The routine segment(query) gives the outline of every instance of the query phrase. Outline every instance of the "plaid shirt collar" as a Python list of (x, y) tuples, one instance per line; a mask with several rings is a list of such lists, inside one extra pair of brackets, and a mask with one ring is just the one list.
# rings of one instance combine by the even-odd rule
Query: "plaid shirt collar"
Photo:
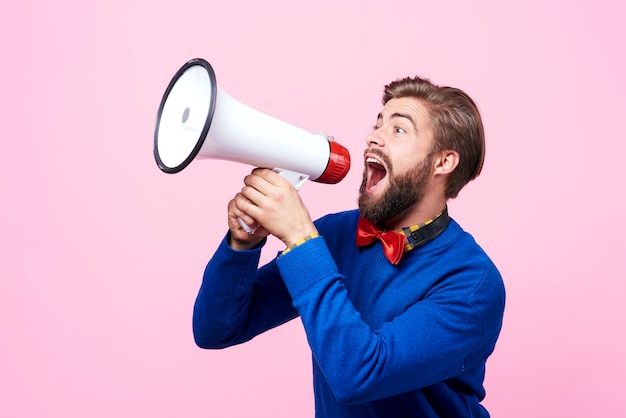
[(404, 252), (407, 252), (413, 249), (421, 246), (435, 238), (443, 232), (448, 226), (450, 219), (448, 214), (447, 205), (442, 211), (432, 219), (420, 224), (408, 227), (404, 227), (396, 230), (398, 232), (406, 236), (406, 242)]

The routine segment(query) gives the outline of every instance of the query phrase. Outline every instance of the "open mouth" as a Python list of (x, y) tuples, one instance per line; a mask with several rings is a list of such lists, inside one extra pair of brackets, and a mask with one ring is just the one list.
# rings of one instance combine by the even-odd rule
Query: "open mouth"
[(387, 171), (386, 167), (382, 161), (376, 157), (371, 155), (367, 155), (365, 159), (365, 163), (367, 167), (367, 182), (366, 191), (370, 192), (375, 190), (380, 183), (387, 175)]

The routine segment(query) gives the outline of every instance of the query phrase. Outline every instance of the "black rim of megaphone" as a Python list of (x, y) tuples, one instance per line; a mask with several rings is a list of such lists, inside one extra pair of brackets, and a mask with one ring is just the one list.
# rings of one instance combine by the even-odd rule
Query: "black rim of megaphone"
[[(154, 135), (154, 156), (158, 166), (163, 172), (170, 173), (176, 173), (182, 170), (193, 161), (202, 147), (209, 130), (215, 109), (217, 92), (216, 83), (216, 79), (214, 71), (211, 65), (205, 60), (201, 58), (195, 58), (190, 60), (179, 69), (170, 82), (164, 94), (159, 107)], [(189, 155), (182, 163), (175, 167), (169, 167), (164, 164), (160, 157), (158, 150), (158, 135), (161, 118), (164, 106), (171, 91), (178, 80), (188, 68), (199, 65), (205, 68), (209, 76), (211, 84), (211, 91), (210, 106), (204, 126), (197, 142), (193, 150)]]

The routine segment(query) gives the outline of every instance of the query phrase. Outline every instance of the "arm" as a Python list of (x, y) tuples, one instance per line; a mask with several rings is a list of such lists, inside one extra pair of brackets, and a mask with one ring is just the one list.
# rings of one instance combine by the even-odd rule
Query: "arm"
[(248, 250), (237, 251), (228, 246), (228, 235), (221, 243), (215, 254), (209, 262), (205, 270), (202, 283), (195, 302), (193, 314), (193, 331), (196, 344), (203, 348), (222, 348), (244, 342), (265, 331), (296, 317), (297, 313), (292, 306), (290, 296), (286, 289), (274, 261), (257, 270), (261, 250), (261, 246)]
[[(413, 304), (378, 329), (371, 329), (354, 306), (343, 283), (343, 277), (337, 270), (323, 238), (318, 238), (298, 247), (278, 260), (278, 266), (292, 296), (294, 305), (300, 314), (314, 356), (337, 399), (344, 403), (357, 403), (371, 401), (417, 389), (461, 375), (466, 371), (481, 364), (493, 348), (501, 317), (498, 313), (499, 302), (492, 303), (501, 296), (496, 292), (488, 292), (483, 287), (495, 282), (489, 276), (498, 274), (483, 264), (480, 268), (456, 272), (454, 279), (446, 279), (447, 283), (430, 292), (426, 298)], [(463, 283), (470, 283), (478, 295), (493, 294), (485, 299), (473, 297)], [(471, 387), (478, 394), (481, 388)]]
[(247, 341), (256, 335), (294, 318), (297, 314), (292, 305), (290, 296), (286, 289), (274, 261), (258, 270), (261, 249), (268, 233), (263, 227), (257, 228), (255, 234), (247, 234), (240, 226), (238, 218), (254, 227), (259, 226), (256, 220), (240, 209), (241, 202), (246, 203), (246, 199), (239, 193), (228, 203), (228, 219), (229, 231), (205, 269), (202, 283), (195, 302), (193, 314), (193, 333), (197, 345), (204, 348), (221, 348)]

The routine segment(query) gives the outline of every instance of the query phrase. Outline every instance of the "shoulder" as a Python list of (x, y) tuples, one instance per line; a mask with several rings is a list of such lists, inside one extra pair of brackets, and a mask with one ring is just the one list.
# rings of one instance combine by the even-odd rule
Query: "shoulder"
[(459, 271), (467, 274), (461, 274), (462, 280), (466, 282), (470, 290), (469, 299), (481, 310), (490, 310), (494, 313), (503, 311), (505, 298), (505, 288), (503, 279), (500, 272), (495, 264), (483, 248), (479, 245), (471, 234), (465, 231), (455, 222), (451, 219), (451, 225), (454, 224), (454, 228), (458, 229), (457, 244), (451, 252), (449, 261), (455, 264)]
[(484, 250), (476, 241), (473, 235), (463, 229), (455, 220), (451, 218), (449, 226), (437, 240), (440, 241), (440, 245), (446, 246), (451, 245), (447, 250), (451, 253), (457, 255), (462, 254), (461, 259), (480, 265), (489, 266), (495, 268), (495, 266), (489, 256)]
[(428, 244), (421, 252), (423, 257), (429, 257), (429, 268), (439, 273), (443, 279), (438, 283), (448, 291), (452, 290), (465, 295), (470, 299), (488, 299), (476, 302), (480, 304), (485, 303), (492, 306), (503, 305), (505, 294), (504, 283), (500, 272), (490, 257), (469, 232), (465, 231), (457, 222), (451, 219), (448, 228), (433, 242)]
[(449, 227), (444, 233), (442, 238), (447, 242), (434, 250), (430, 268), (437, 273), (440, 279), (433, 288), (431, 296), (442, 301), (446, 301), (450, 298), (456, 298), (458, 303), (467, 303), (479, 317), (484, 340), (491, 351), (501, 329), (506, 297), (505, 286), (501, 273), (483, 248), (479, 245), (471, 234), (462, 229), (458, 223), (451, 219)]

